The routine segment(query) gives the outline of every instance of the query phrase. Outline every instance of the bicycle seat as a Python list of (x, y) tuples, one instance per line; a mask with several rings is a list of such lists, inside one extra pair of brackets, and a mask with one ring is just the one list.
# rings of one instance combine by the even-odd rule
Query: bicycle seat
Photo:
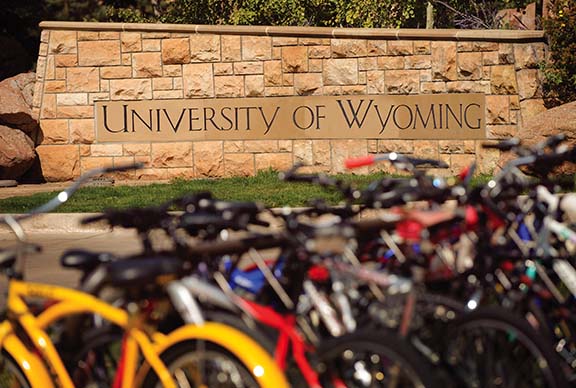
[(115, 258), (113, 254), (104, 252), (96, 252), (80, 249), (72, 249), (64, 252), (61, 257), (60, 260), (61, 265), (66, 268), (78, 269), (84, 272), (91, 272), (100, 265), (106, 263), (113, 261)]
[(153, 284), (160, 278), (172, 276), (179, 276), (184, 274), (186, 267), (184, 262), (178, 258), (163, 256), (151, 256), (153, 257), (133, 258), (110, 262), (107, 266), (107, 277), (106, 282), (114, 287), (128, 287), (136, 285), (143, 287), (149, 284)]

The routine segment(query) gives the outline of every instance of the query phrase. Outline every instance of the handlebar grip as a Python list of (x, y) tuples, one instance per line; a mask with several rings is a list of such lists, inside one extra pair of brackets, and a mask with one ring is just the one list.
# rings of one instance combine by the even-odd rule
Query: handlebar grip
[(84, 218), (79, 222), (83, 225), (85, 225), (101, 221), (107, 218), (108, 217), (104, 214), (99, 214), (101, 215), (89, 216)]
[(487, 149), (497, 149), (503, 151), (509, 151), (513, 149), (514, 148), (519, 146), (521, 142), (520, 139), (516, 138), (511, 138), (499, 142), (495, 144), (486, 143), (482, 144), (482, 148)]
[(112, 167), (106, 167), (104, 173), (122, 172), (133, 170), (141, 169), (145, 166), (144, 165), (143, 163), (133, 163), (135, 164), (130, 164)]
[(440, 168), (446, 168), (450, 167), (443, 161), (432, 159), (418, 158), (408, 157), (409, 162), (413, 164), (414, 166), (429, 165), (433, 167)]
[(375, 158), (376, 159), (374, 155), (370, 155), (362, 157), (347, 159), (345, 162), (345, 166), (347, 169), (351, 169), (358, 168), (371, 165), (375, 162)]

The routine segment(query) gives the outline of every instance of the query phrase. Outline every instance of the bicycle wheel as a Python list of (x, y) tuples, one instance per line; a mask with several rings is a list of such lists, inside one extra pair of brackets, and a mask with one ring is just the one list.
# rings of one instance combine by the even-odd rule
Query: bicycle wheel
[(13, 388), (31, 388), (31, 385), (26, 378), (24, 374), (20, 368), (16, 363), (8, 354), (2, 353), (0, 356), (0, 387)]
[(553, 345), (527, 323), (523, 318), (509, 313), (501, 308), (495, 306), (481, 308), (474, 312), (465, 315), (453, 323), (444, 336), (448, 340), (443, 354), (445, 362), (452, 368), (454, 376), (463, 387), (535, 387), (562, 388), (568, 386), (557, 356), (553, 350)]
[(427, 361), (422, 357), (407, 343), (386, 331), (361, 330), (354, 333), (340, 337), (324, 341), (318, 349), (318, 356), (320, 360), (319, 369), (323, 386), (335, 386), (343, 384), (347, 387), (416, 387), (420, 388), (429, 387), (438, 387), (438, 383)]
[[(179, 387), (211, 387), (234, 388), (245, 388), (260, 387), (250, 372), (237, 357), (222, 347), (208, 341), (188, 341), (177, 344), (163, 353), (161, 357)], [(154, 371), (150, 370), (143, 381), (142, 388), (161, 388), (161, 385)]]

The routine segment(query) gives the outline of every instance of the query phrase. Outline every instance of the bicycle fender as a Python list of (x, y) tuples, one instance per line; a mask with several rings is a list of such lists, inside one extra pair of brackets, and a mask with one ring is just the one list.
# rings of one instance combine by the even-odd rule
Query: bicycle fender
[(52, 382), (52, 380), (44, 364), (36, 354), (31, 353), (17, 337), (13, 334), (7, 334), (3, 339), (2, 346), (2, 350), (6, 351), (13, 359), (20, 368), (26, 378), (31, 385), (32, 388), (55, 388)]
[(248, 336), (240, 331), (229, 326), (214, 322), (208, 322), (201, 326), (189, 325), (183, 326), (166, 335), (161, 341), (156, 344), (156, 351), (160, 354), (169, 348), (179, 343), (189, 341), (200, 340), (204, 340), (212, 342), (231, 352), (242, 362), (247, 366), (258, 383), (263, 388), (280, 388), (289, 387), (284, 374), (269, 353), (264, 350), (258, 343)]

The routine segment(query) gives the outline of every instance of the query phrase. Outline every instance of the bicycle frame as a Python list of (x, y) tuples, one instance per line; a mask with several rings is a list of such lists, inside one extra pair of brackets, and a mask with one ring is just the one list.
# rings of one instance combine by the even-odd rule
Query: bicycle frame
[[(16, 361), (33, 387), (52, 387), (74, 388), (72, 380), (45, 329), (55, 322), (70, 315), (88, 313), (100, 315), (104, 319), (123, 328), (126, 334), (126, 345), (123, 359), (125, 363), (122, 372), (122, 388), (134, 387), (141, 373), (137, 371), (138, 352), (141, 351), (144, 359), (156, 373), (163, 387), (178, 388), (160, 357), (163, 352), (172, 346), (185, 341), (208, 340), (229, 350), (248, 367), (261, 387), (288, 387), (283, 374), (263, 349), (250, 338), (234, 329), (221, 324), (209, 323), (202, 326), (185, 326), (166, 335), (155, 333), (149, 336), (142, 330), (132, 324), (130, 315), (126, 311), (109, 305), (90, 295), (75, 290), (57, 286), (13, 280), (10, 283), (7, 303), (10, 318), (0, 324), (0, 344)], [(24, 297), (37, 297), (57, 302), (50, 306), (36, 317), (32, 313), (24, 301)]]

